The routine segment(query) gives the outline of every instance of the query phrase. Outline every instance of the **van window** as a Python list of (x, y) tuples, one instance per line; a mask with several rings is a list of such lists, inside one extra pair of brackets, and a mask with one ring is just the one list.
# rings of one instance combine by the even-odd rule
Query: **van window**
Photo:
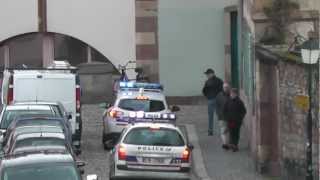
[(184, 146), (184, 141), (182, 137), (179, 132), (176, 131), (171, 129), (162, 128), (158, 129), (144, 128), (135, 128), (130, 131), (125, 138), (124, 141), (125, 144), (139, 145), (160, 146)]
[(125, 110), (132, 111), (137, 111), (152, 112), (156, 112), (163, 111), (165, 108), (165, 106), (163, 102), (158, 100), (147, 100), (129, 99), (123, 99), (121, 100), (120, 101), (118, 107)]

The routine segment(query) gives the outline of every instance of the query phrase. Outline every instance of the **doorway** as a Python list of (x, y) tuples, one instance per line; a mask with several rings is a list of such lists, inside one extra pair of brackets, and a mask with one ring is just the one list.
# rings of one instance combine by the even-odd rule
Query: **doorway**
[(237, 11), (234, 11), (230, 12), (230, 22), (231, 28), (230, 26), (231, 32), (230, 36), (231, 38), (231, 53), (231, 81), (232, 87), (239, 88), (239, 63), (238, 56), (239, 58), (238, 51), (238, 13)]

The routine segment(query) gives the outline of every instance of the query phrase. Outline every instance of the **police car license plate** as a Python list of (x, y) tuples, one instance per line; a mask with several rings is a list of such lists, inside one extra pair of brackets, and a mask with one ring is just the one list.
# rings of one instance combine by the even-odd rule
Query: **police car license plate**
[(163, 158), (157, 158), (143, 157), (142, 160), (143, 163), (150, 164), (164, 164), (165, 163), (165, 159)]

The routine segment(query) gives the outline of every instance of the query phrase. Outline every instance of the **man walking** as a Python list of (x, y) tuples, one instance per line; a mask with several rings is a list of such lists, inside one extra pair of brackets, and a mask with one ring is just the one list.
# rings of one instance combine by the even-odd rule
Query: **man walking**
[(243, 102), (240, 98), (238, 94), (238, 90), (236, 89), (232, 89), (230, 93), (230, 97), (231, 97), (226, 103), (224, 109), (224, 116), (227, 120), (230, 133), (230, 143), (229, 147), (235, 152), (239, 150), (238, 147), (240, 136), (240, 129), (244, 118), (246, 114), (246, 110), (245, 106)]
[(211, 69), (207, 69), (207, 70), (205, 73), (207, 77), (207, 81), (206, 81), (202, 91), (204, 96), (208, 99), (208, 135), (211, 136), (213, 135), (214, 125), (214, 117), (216, 102), (216, 100), (215, 100), (218, 93), (222, 91), (223, 82), (220, 78), (216, 77), (215, 72)]
[(228, 124), (226, 119), (224, 116), (224, 108), (226, 103), (230, 98), (230, 87), (228, 83), (224, 83), (223, 86), (223, 91), (218, 94), (216, 98), (216, 110), (218, 118), (220, 129), (221, 137), (223, 145), (222, 146), (223, 149), (227, 150), (229, 149), (228, 145), (229, 141), (228, 132)]

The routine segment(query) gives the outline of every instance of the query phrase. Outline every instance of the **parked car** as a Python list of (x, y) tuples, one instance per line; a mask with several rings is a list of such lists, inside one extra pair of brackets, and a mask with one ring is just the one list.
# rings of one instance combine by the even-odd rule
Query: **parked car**
[[(171, 123), (160, 123), (153, 121), (151, 124), (149, 121), (129, 124), (124, 130), (118, 142), (111, 152), (110, 173), (110, 180), (121, 178), (137, 178), (141, 179), (146, 178), (158, 178), (181, 179), (189, 179), (192, 166), (192, 152), (193, 146), (188, 143), (187, 139), (178, 127)], [(169, 117), (166, 115), (162, 117)]]
[(63, 62), (56, 62), (57, 65), (46, 69), (8, 69), (4, 71), (2, 91), (2, 100), (3, 104), (9, 105), (15, 102), (36, 101), (55, 102), (59, 102), (63, 105), (67, 112), (71, 114), (72, 116), (71, 122), (73, 138), (73, 144), (79, 148), (80, 148), (81, 140), (82, 123), (81, 118), (81, 94), (79, 77), (76, 69), (67, 64), (63, 65)]
[(72, 145), (67, 141), (65, 136), (61, 128), (55, 127), (33, 127), (28, 127), (21, 127), (16, 129), (12, 132), (6, 145), (4, 146), (3, 151), (4, 155), (10, 155), (22, 153), (28, 153), (36, 151), (54, 151), (69, 152), (72, 156), (76, 158), (76, 155), (73, 150)]
[(26, 104), (15, 104), (11, 105), (5, 105), (0, 115), (0, 131), (5, 132), (8, 127), (11, 123), (13, 121), (18, 117), (24, 115), (37, 116), (41, 115), (45, 116), (49, 116), (53, 117), (62, 118), (61, 114), (60, 114), (58, 109), (54, 106), (46, 105)]
[(165, 96), (162, 92), (163, 88), (160, 84), (146, 83), (124, 82), (120, 82), (119, 89), (116, 99), (113, 105), (106, 105), (105, 108), (107, 108), (104, 113), (103, 118), (103, 137), (102, 141), (105, 149), (109, 149), (113, 147), (123, 129), (128, 125), (128, 121), (125, 121), (121, 116), (127, 116), (131, 113), (141, 111), (148, 112), (149, 114), (166, 113), (179, 110), (178, 106), (174, 106), (170, 109), (167, 104)]
[[(41, 116), (39, 117), (33, 116), (29, 117), (24, 116), (16, 118), (13, 122), (12, 121), (6, 132), (2, 141), (3, 146), (7, 143), (9, 138), (14, 131), (19, 128), (32, 127), (48, 127), (46, 126), (53, 127), (57, 127), (61, 129), (61, 130), (64, 134), (66, 138), (66, 141), (71, 144), (74, 150), (77, 155), (81, 153), (81, 150), (76, 147), (75, 148), (72, 144), (72, 136), (71, 131), (66, 122), (64, 118), (46, 117)], [(36, 132), (38, 131), (33, 131)]]
[[(1, 160), (0, 165), (0, 180), (23, 180), (21, 179), (30, 180), (82, 180), (82, 172), (79, 167), (85, 164), (82, 162), (75, 162), (73, 158), (70, 154), (66, 153), (56, 152), (47, 152), (37, 152), (29, 154), (23, 154), (8, 156)], [(86, 180), (97, 180), (97, 175), (88, 175)]]

